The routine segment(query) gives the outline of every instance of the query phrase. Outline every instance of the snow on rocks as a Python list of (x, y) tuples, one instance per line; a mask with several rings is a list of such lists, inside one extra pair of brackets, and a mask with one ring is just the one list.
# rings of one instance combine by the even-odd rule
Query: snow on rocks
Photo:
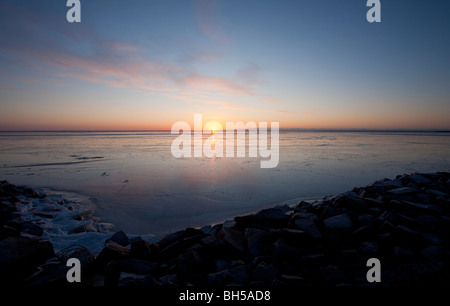
[[(366, 281), (367, 259), (375, 257), (382, 261), (382, 286), (427, 285), (450, 285), (450, 176), (449, 172), (398, 175), (394, 180), (386, 179), (314, 202), (301, 202), (295, 205), (274, 207), (211, 226), (184, 229), (167, 235), (158, 241), (151, 241), (145, 237), (128, 235), (124, 232), (102, 233), (102, 227), (95, 219), (90, 208), (76, 209), (76, 202), (47, 200), (37, 191), (20, 189), (3, 181), (0, 200), (1, 216), (0, 243), (1, 247), (0, 269), (14, 261), (14, 251), (30, 248), (29, 252), (36, 252), (41, 255), (17, 281), (26, 285), (65, 285), (62, 266), (68, 254), (82, 258), (84, 262), (83, 282), (85, 286), (97, 285), (112, 286), (222, 286), (231, 285), (254, 286), (359, 286), (374, 285)], [(75, 247), (62, 249), (64, 237)]]

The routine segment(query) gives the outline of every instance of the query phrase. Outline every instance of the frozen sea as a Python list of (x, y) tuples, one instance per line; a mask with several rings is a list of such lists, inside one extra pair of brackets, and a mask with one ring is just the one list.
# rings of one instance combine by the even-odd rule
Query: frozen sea
[(280, 130), (279, 164), (276, 168), (260, 169), (260, 158), (215, 157), (175, 158), (171, 152), (171, 145), (176, 136), (167, 131), (129, 132), (0, 132), (0, 179), (16, 184), (65, 193), (69, 196), (76, 194), (82, 195), (86, 205), (95, 208), (95, 216), (103, 222), (110, 222), (129, 234), (153, 234), (158, 235), (187, 227), (195, 227), (222, 222), (235, 216), (253, 212), (282, 203), (292, 204), (302, 200), (310, 200), (344, 192), (358, 186), (363, 186), (383, 178), (393, 178), (400, 173), (450, 171), (450, 133), (441, 132), (317, 131)]

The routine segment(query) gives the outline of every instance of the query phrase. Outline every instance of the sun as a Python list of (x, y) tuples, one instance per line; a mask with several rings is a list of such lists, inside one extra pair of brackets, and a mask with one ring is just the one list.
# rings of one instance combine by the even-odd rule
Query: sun
[(212, 134), (215, 134), (216, 130), (216, 128), (212, 128), (211, 131)]

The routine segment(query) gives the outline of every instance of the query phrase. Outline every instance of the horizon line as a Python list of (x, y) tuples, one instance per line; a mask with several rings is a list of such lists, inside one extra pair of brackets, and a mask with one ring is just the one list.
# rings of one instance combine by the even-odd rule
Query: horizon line
[[(316, 132), (425, 132), (446, 133), (450, 133), (450, 129), (385, 129), (387, 128), (381, 129), (353, 128), (279, 128), (280, 131), (293, 131)], [(93, 130), (87, 129), (89, 130), (0, 130), (0, 133), (23, 133), (27, 132), (32, 133), (44, 133), (48, 132), (63, 133), (76, 133), (109, 132), (171, 132), (171, 129), (156, 129), (134, 130), (97, 130), (93, 129)], [(223, 131), (228, 131), (230, 130), (225, 129), (220, 130)], [(267, 131), (271, 129), (271, 127), (267, 127)], [(230, 131), (237, 130), (238, 129), (231, 129)], [(204, 129), (201, 131), (205, 131)]]

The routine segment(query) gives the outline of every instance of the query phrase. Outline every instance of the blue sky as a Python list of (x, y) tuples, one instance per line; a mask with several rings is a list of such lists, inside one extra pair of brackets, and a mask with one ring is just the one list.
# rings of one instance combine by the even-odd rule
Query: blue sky
[(205, 121), (278, 121), (281, 128), (353, 128), (450, 129), (450, 34), (450, 3), (446, 1), (381, 1), (381, 23), (369, 23), (366, 19), (366, 1), (355, 0), (339, 1), (277, 1), (141, 0), (127, 1), (81, 0), (81, 23), (67, 23), (65, 1), (49, 0), (38, 1), (2, 0), (0, 15), (0, 108), (0, 130), (168, 129), (177, 121), (193, 121), (193, 113), (202, 113)]

